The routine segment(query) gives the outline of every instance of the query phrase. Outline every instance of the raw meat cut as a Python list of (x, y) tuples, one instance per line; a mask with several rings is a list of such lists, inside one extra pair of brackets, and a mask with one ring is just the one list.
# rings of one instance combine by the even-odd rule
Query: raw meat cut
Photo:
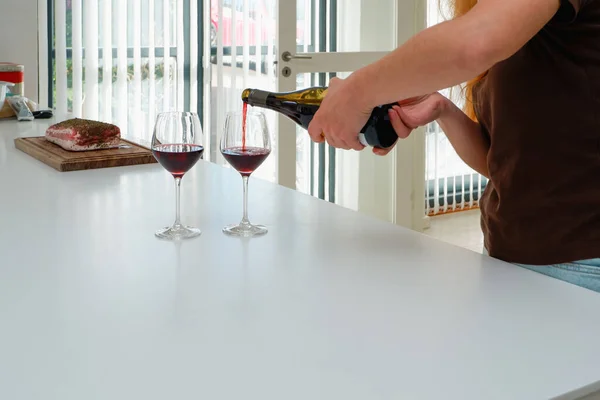
[(74, 118), (56, 124), (49, 127), (46, 131), (45, 138), (49, 141), (58, 145), (64, 149), (70, 151), (83, 151), (114, 148), (119, 147), (120, 143), (120, 130), (118, 126), (111, 124), (90, 120)]

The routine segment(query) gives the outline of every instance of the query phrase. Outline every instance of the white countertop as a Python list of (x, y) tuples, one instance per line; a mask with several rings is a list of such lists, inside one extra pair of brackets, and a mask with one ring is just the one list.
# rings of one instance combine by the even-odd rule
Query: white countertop
[(172, 399), (249, 400), (478, 399), (573, 399), (600, 389), (600, 295), (415, 233), (260, 180), (250, 180), (250, 220), (269, 226), (269, 235), (247, 241), (224, 236), (220, 228), (241, 218), (241, 179), (236, 172), (201, 161), (182, 181), (182, 211), (183, 221), (201, 227), (203, 236), (177, 245), (154, 238), (153, 231), (173, 221), (174, 193), (172, 178), (158, 165), (60, 173), (13, 148), (14, 137), (42, 135), (48, 122), (21, 123), (0, 121), (0, 400), (157, 400)]

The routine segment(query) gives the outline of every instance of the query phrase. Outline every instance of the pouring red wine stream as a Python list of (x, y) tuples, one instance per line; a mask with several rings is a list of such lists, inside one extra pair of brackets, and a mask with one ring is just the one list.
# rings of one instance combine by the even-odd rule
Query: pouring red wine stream
[(242, 125), (242, 150), (246, 150), (246, 123), (247, 119), (248, 103), (243, 101)]

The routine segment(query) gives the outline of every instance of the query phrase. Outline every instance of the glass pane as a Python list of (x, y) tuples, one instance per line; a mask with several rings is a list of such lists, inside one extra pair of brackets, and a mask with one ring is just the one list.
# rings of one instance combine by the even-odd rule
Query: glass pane
[[(73, 117), (94, 118), (118, 124), (123, 135), (146, 144), (151, 138), (155, 115), (159, 112), (177, 107), (177, 98), (181, 95), (177, 84), (185, 78), (177, 70), (178, 57), (183, 55), (184, 47), (177, 47), (176, 32), (181, 28), (189, 36), (184, 23), (176, 18), (177, 0), (155, 0), (152, 15), (147, 2), (141, 1), (137, 10), (131, 1), (111, 0), (101, 0), (97, 2), (79, 1), (81, 7), (78, 19), (73, 12), (73, 0), (59, 0), (65, 3), (65, 24), (67, 53), (54, 56), (66, 58), (66, 112), (73, 113)], [(97, 48), (86, 50), (86, 24), (91, 20), (97, 25)], [(94, 104), (98, 114), (94, 116), (87, 115), (85, 105), (90, 104), (91, 93), (96, 97)], [(87, 55), (97, 53), (97, 64), (88, 70)], [(88, 92), (86, 84), (93, 78), (93, 92)], [(122, 54), (123, 71), (119, 77), (119, 58)], [(164, 42), (171, 45), (165, 58)], [(138, 69), (133, 57), (139, 53)], [(77, 54), (79, 58), (79, 70), (75, 70)], [(125, 16), (123, 27), (119, 26), (121, 16)], [(77, 86), (82, 97), (75, 98)], [(165, 35), (165, 25), (169, 26), (169, 36)], [(55, 102), (57, 89), (55, 83), (53, 89)], [(124, 27), (127, 35), (120, 34)], [(79, 32), (79, 39), (73, 36)], [(78, 42), (79, 48), (73, 47)], [(169, 66), (165, 68), (167, 59)]]
[[(426, 202), (425, 207), (427, 215), (433, 215), (456, 210), (477, 207), (479, 199), (487, 183), (487, 179), (477, 173), (462, 161), (437, 123), (433, 122), (426, 127), (426, 177), (425, 192)], [(441, 22), (451, 14), (447, 6), (441, 9), (438, 0), (428, 0), (427, 9), (427, 23), (429, 27)], [(452, 90), (445, 90), (440, 93), (450, 97), (455, 104), (461, 108), (464, 104), (461, 88), (458, 87)]]
[[(211, 52), (210, 133), (211, 137), (210, 160), (226, 166), (219, 151), (219, 141), (223, 132), (225, 116), (228, 111), (240, 110), (242, 106), (241, 93), (245, 88), (257, 88), (269, 91), (277, 91), (277, 83), (275, 66), (276, 20), (276, 0), (211, 0)], [(276, 181), (276, 170), (277, 138), (276, 131), (277, 113), (265, 111), (272, 137), (272, 156), (252, 175), (270, 181)]]
[[(358, 51), (388, 51), (393, 50), (395, 42), (395, 26), (394, 13), (396, 0), (296, 0), (297, 11), (296, 40), (299, 52), (335, 52)], [(378, 29), (373, 29), (374, 25)]]
[[(339, 164), (345, 158), (356, 156), (357, 153), (337, 150), (326, 145), (313, 143), (305, 129), (297, 126), (296, 131), (297, 137), (296, 168), (297, 172), (296, 187), (301, 192), (338, 204), (345, 205), (344, 199), (340, 197), (340, 184), (345, 179), (340, 174)], [(298, 74), (296, 81), (297, 88), (302, 89), (315, 86), (328, 86), (331, 78), (336, 77), (344, 78), (348, 76), (348, 72), (334, 73)], [(353, 172), (345, 170), (344, 174)]]

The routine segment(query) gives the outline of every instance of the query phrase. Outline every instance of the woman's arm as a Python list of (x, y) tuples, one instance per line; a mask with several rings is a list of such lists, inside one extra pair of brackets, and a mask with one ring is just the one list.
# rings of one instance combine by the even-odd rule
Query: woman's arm
[(371, 107), (433, 92), (460, 84), (487, 70), (495, 64), (511, 56), (530, 40), (551, 18), (558, 10), (561, 0), (479, 0), (472, 10), (462, 17), (436, 25), (419, 33), (411, 38), (406, 43), (377, 62), (357, 71), (348, 78), (364, 96), (364, 104)]
[(375, 106), (430, 93), (460, 84), (482, 73), (498, 62), (511, 56), (530, 40), (553, 17), (560, 5), (560, 0), (479, 0), (476, 6), (464, 16), (437, 25), (422, 31), (382, 59), (357, 71), (345, 80), (333, 80), (327, 95), (309, 127), (309, 134), (314, 141), (322, 142), (321, 132), (330, 144), (340, 148), (360, 150), (364, 147), (357, 140), (358, 133), (368, 119)]

